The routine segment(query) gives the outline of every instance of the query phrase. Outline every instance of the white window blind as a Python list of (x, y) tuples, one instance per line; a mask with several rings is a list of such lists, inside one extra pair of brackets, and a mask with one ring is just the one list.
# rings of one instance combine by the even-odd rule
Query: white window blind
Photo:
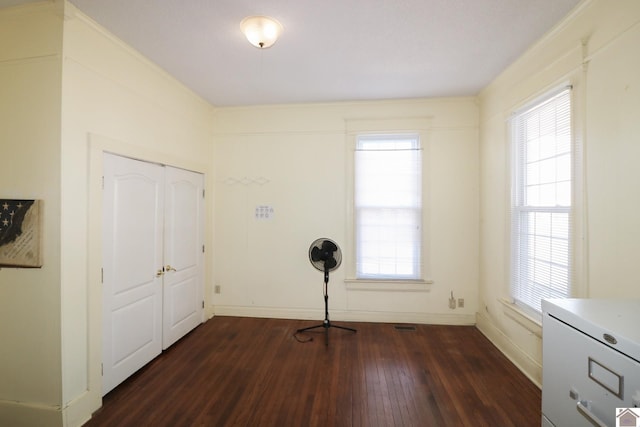
[(512, 120), (513, 141), (512, 232), (511, 282), (512, 296), (515, 302), (541, 313), (541, 299), (569, 297), (571, 288), (572, 254), (571, 245), (573, 158), (571, 127), (571, 93), (567, 88), (515, 114)]
[(355, 181), (354, 190), (356, 250), (356, 278), (361, 279), (418, 280), (421, 275), (422, 207), (421, 173), (422, 169), (420, 142), (418, 135), (367, 135), (357, 137), (355, 157)]

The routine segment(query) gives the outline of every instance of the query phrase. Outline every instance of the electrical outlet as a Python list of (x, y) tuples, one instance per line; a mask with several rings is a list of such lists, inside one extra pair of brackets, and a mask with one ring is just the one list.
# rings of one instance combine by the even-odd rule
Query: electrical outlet
[(221, 292), (221, 286), (219, 285), (215, 285), (214, 289), (214, 293), (216, 294), (220, 294)]
[(459, 298), (458, 301), (458, 307), (460, 308), (464, 308), (464, 298)]

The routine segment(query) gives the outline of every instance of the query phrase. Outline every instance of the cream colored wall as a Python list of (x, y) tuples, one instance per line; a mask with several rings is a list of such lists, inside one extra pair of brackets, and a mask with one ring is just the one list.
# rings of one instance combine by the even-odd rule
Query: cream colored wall
[(640, 255), (640, 169), (638, 165), (640, 158), (640, 32), (640, 4), (636, 2), (627, 2), (631, 7), (621, 7), (616, 17), (610, 17), (611, 23), (621, 27), (619, 33), (610, 35), (616, 40), (600, 39), (601, 44), (589, 49), (589, 63), (587, 77), (587, 173), (589, 244), (588, 273), (589, 295), (594, 298), (605, 297), (640, 297), (640, 276), (637, 271)]
[[(632, 296), (636, 290), (633, 254), (640, 253), (634, 213), (640, 203), (634, 184), (640, 176), (633, 163), (638, 153), (639, 73), (638, 54), (640, 6), (635, 0), (586, 1), (570, 19), (535, 46), (480, 94), (481, 106), (466, 98), (216, 109), (212, 123), (210, 106), (64, 2), (55, 1), (0, 12), (0, 110), (7, 119), (3, 128), (3, 166), (0, 170), (1, 197), (30, 197), (44, 199), (45, 215), (43, 246), (45, 266), (37, 270), (0, 269), (0, 421), (18, 425), (26, 420), (44, 425), (79, 425), (100, 404), (100, 205), (99, 201), (100, 157), (103, 150), (206, 172), (208, 188), (215, 190), (216, 213), (214, 225), (212, 197), (208, 201), (208, 255), (206, 299), (216, 313), (322, 319), (321, 275), (307, 263), (308, 244), (318, 236), (334, 237), (349, 254), (347, 138), (345, 120), (428, 117), (426, 172), (428, 185), (427, 224), (429, 279), (435, 281), (428, 292), (346, 290), (344, 267), (331, 274), (331, 319), (471, 323), (476, 312), (479, 327), (535, 380), (540, 381), (540, 329), (498, 300), (508, 295), (508, 152), (506, 120), (513, 108), (558, 83), (572, 81), (584, 116), (580, 130), (585, 142), (588, 252), (580, 266), (582, 292), (586, 296)], [(255, 222), (253, 214), (256, 205), (272, 205), (276, 212), (273, 221)], [(450, 291), (467, 301), (464, 309), (449, 310), (447, 302)], [(221, 294), (213, 294), (213, 283), (221, 286)], [(61, 46), (64, 19), (64, 51)]]
[(573, 87), (576, 126), (575, 133), (584, 150), (584, 177), (583, 206), (578, 217), (578, 232), (575, 289), (576, 297), (638, 297), (637, 263), (640, 252), (640, 230), (636, 213), (640, 208), (640, 193), (637, 189), (640, 178), (640, 169), (636, 165), (640, 152), (637, 136), (640, 132), (640, 55), (637, 47), (640, 43), (640, 3), (634, 0), (618, 1), (593, 0), (582, 2), (570, 16), (514, 63), (480, 94), (481, 125), (480, 140), (481, 187), (480, 306), (477, 325), (488, 336), (537, 383), (541, 383), (541, 331), (539, 325), (523, 316), (509, 304), (501, 301), (509, 296), (509, 166), (508, 117), (514, 109), (557, 85), (572, 83)]
[[(101, 157), (104, 150), (144, 160), (172, 165), (205, 173), (206, 187), (211, 189), (212, 137), (211, 113), (212, 107), (129, 47), (116, 39), (66, 2), (65, 16), (62, 109), (62, 142), (61, 211), (62, 335), (63, 401), (66, 409), (67, 425), (76, 425), (88, 417), (100, 405), (101, 321), (102, 306), (100, 290), (101, 248)], [(212, 248), (212, 200), (207, 201), (207, 246)], [(206, 295), (211, 281), (211, 262), (207, 259)]]
[[(307, 251), (311, 242), (318, 237), (328, 237), (337, 241), (343, 250), (343, 266), (330, 275), (330, 316), (334, 320), (401, 321), (440, 323), (473, 323), (477, 305), (478, 255), (478, 108), (473, 98), (275, 106), (218, 109), (215, 114), (215, 159), (216, 195), (215, 284), (220, 286), (221, 293), (212, 295), (216, 314), (224, 314), (313, 319), (323, 319), (322, 274), (309, 264)], [(428, 270), (426, 278), (434, 281), (428, 292), (347, 289), (344, 282), (350, 259), (349, 234), (353, 229), (348, 220), (348, 185), (349, 179), (347, 122), (354, 121), (372, 121), (383, 127), (384, 123), (423, 120), (429, 123), (424, 143), (427, 192), (425, 229)], [(259, 221), (254, 218), (255, 208), (261, 205), (273, 206), (275, 212), (272, 221)], [(451, 290), (457, 297), (465, 298), (466, 306), (455, 310), (448, 309), (448, 300)]]
[(0, 10), (0, 118), (0, 198), (39, 199), (43, 200), (42, 247), (43, 268), (34, 269), (0, 268), (0, 425), (12, 426), (31, 425), (50, 425), (61, 421), (59, 409), (61, 405), (60, 256), (61, 229), (60, 224), (60, 117), (62, 22), (58, 4), (48, 3)]
[[(128, 47), (115, 39), (65, 1), (46, 2), (0, 11), (0, 111), (4, 117), (2, 131), (2, 166), (0, 170), (0, 196), (8, 198), (35, 198), (44, 200), (43, 227), (43, 269), (0, 269), (0, 425), (76, 426), (81, 424), (100, 406), (101, 320), (100, 274), (101, 260), (100, 184), (102, 151), (109, 151), (146, 160), (173, 165), (205, 173), (208, 188), (212, 188), (212, 143), (211, 106)], [(208, 200), (207, 245), (212, 248), (212, 200)], [(211, 262), (207, 261), (206, 284), (211, 283)]]

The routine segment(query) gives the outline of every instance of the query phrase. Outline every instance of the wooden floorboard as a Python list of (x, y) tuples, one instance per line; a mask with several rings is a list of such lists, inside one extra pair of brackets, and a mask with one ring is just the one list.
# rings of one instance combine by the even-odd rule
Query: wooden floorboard
[(296, 330), (319, 322), (272, 319), (215, 317), (197, 328), (104, 397), (103, 406), (85, 426), (173, 426), (367, 426), (458, 426), (462, 425), (513, 427), (540, 426), (541, 392), (473, 326), (406, 325), (410, 328), (399, 328), (392, 324), (366, 323), (335, 323), (357, 329), (357, 334), (332, 327), (328, 331), (329, 344), (325, 345), (325, 329), (321, 328), (293, 336)]

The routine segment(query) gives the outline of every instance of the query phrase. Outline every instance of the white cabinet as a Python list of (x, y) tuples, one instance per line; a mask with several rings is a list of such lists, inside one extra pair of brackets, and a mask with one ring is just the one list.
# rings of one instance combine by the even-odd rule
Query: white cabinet
[(616, 426), (616, 408), (627, 408), (640, 407), (640, 300), (563, 299), (543, 301), (543, 354), (542, 425), (559, 427), (598, 426)]

